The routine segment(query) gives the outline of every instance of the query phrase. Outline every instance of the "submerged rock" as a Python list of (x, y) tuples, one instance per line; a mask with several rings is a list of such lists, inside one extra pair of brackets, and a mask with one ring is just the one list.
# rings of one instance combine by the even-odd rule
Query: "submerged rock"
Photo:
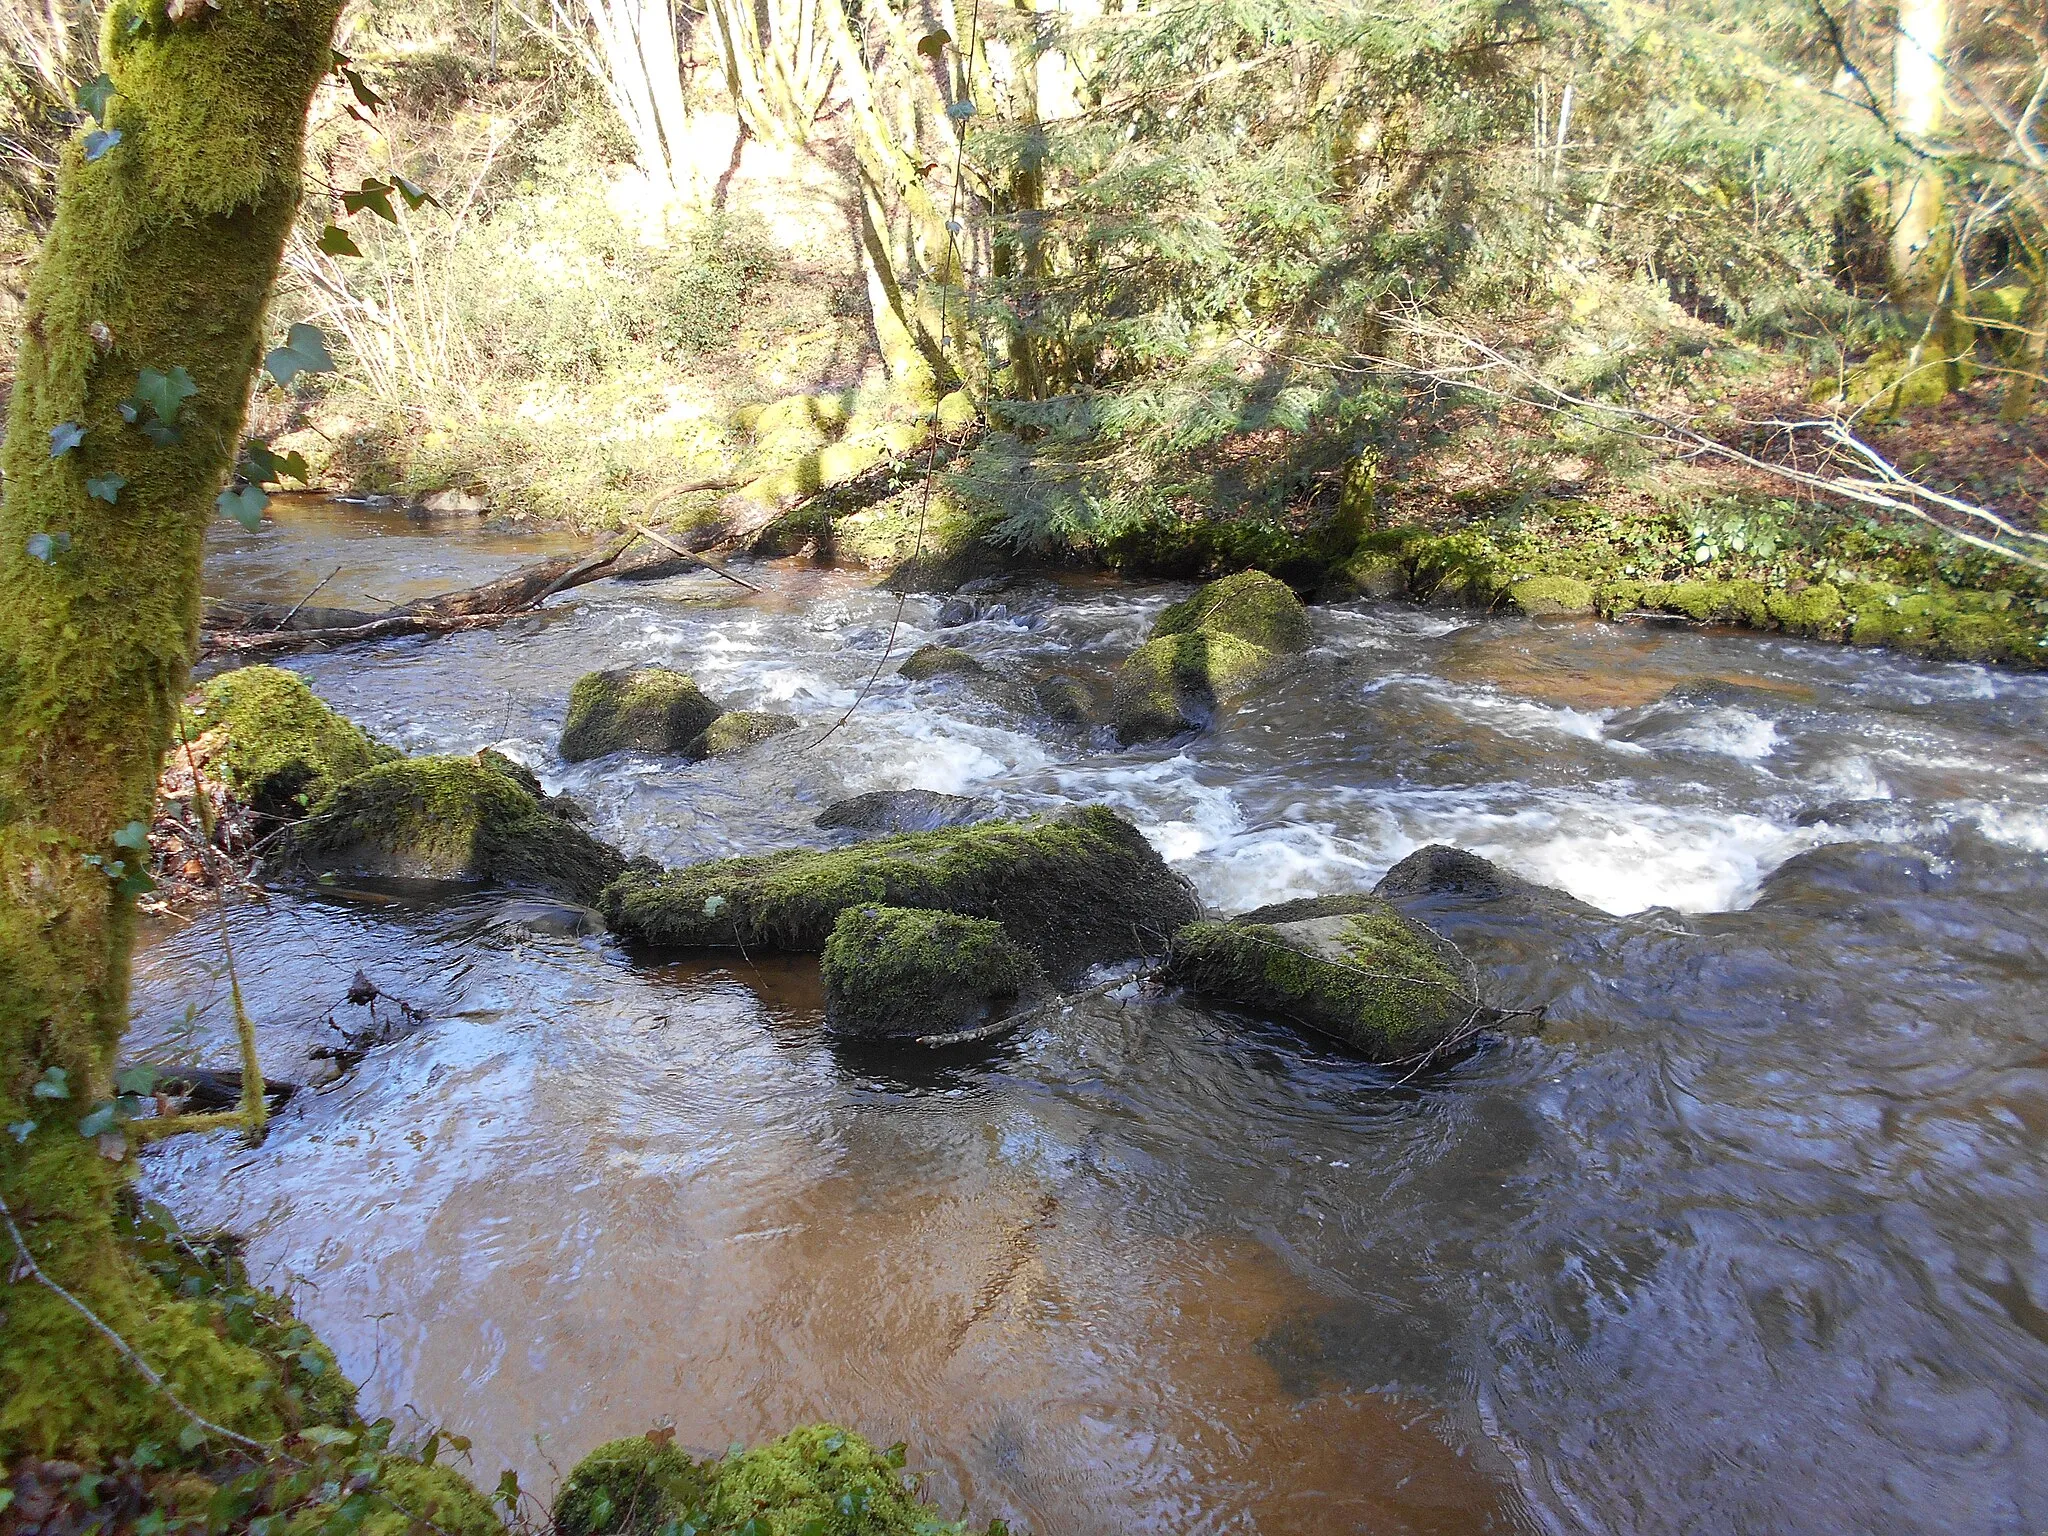
[(771, 855), (714, 861), (665, 872), (634, 867), (604, 891), (601, 907), (613, 930), (657, 945), (821, 951), (841, 910), (859, 903), (934, 909), (997, 920), (1054, 975), (1073, 975), (1093, 962), (1159, 951), (1174, 931), (1201, 914), (1187, 882), (1171, 871), (1136, 828), (1105, 806), (1092, 806), (1018, 822), (985, 822), (969, 827), (897, 836), (830, 851), (790, 850)]
[(206, 683), (194, 715), (207, 744), (206, 757), (238, 797), (266, 815), (295, 818), (343, 782), (401, 754), (380, 743), (324, 703), (298, 674), (276, 667), (253, 666), (223, 674)]
[(687, 675), (661, 666), (593, 672), (584, 676), (573, 687), (559, 750), (566, 761), (577, 762), (628, 750), (680, 754), (712, 725), (722, 712)]
[(1068, 674), (1053, 674), (1037, 680), (1032, 690), (1036, 713), (1063, 725), (1084, 726), (1093, 723), (1097, 714), (1097, 696), (1084, 679)]
[(1451, 1051), (1476, 1028), (1500, 1017), (1478, 1000), (1453, 947), (1376, 897), (1356, 895), (1317, 901), (1285, 903), (1232, 920), (1195, 922), (1175, 935), (1167, 969), (1170, 979), (1189, 989), (1256, 1012), (1290, 1018), (1339, 1039), (1373, 1061), (1389, 1065), (1412, 1065)]
[(316, 870), (371, 877), (479, 882), (553, 892), (587, 904), (626, 867), (622, 856), (540, 801), (511, 776), (470, 758), (433, 756), (385, 763), (339, 786), (301, 826), (294, 849), (300, 860)]
[(1009, 938), (1000, 923), (948, 912), (862, 904), (841, 911), (823, 948), (821, 960), (827, 1026), (839, 1034), (860, 1039), (914, 1039), (970, 1031), (1002, 1017), (1020, 997), (1038, 988), (1043, 976), (1031, 953)]
[(989, 670), (970, 654), (955, 647), (929, 644), (915, 651), (899, 665), (899, 675), (910, 681), (921, 681), (948, 674), (976, 677), (986, 674)]
[(795, 717), (783, 713), (748, 711), (730, 711), (720, 715), (701, 733), (685, 746), (682, 754), (693, 761), (732, 754), (796, 729), (799, 723)]
[(1218, 707), (1275, 668), (1283, 656), (1308, 649), (1312, 639), (1306, 611), (1288, 586), (1261, 571), (1246, 571), (1208, 585), (1163, 612), (1147, 642), (1129, 658), (1117, 676), (1110, 706), (1118, 738), (1127, 745), (1206, 727)]
[(873, 834), (924, 832), (965, 825), (987, 817), (991, 803), (982, 799), (950, 795), (928, 790), (913, 789), (869, 792), (836, 801), (819, 814), (814, 824), (820, 828), (853, 830)]

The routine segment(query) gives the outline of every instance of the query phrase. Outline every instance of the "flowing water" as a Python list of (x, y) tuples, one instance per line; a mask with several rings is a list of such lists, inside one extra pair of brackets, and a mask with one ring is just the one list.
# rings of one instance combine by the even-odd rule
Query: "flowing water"
[[(1000, 1045), (934, 1060), (850, 1053), (824, 1036), (813, 962), (628, 953), (574, 911), (486, 892), (422, 901), (284, 889), (232, 911), (245, 984), (274, 1075), (303, 1077), (357, 967), (431, 1020), (283, 1112), (260, 1151), (214, 1138), (154, 1153), (146, 1183), (192, 1224), (230, 1224), (364, 1385), (364, 1406), (466, 1431), (483, 1483), (508, 1466), (540, 1490), (595, 1442), (672, 1419), (683, 1443), (711, 1450), (825, 1416), (912, 1446), (938, 1507), (1007, 1517), (1037, 1532), (2040, 1531), (2048, 1517), (2048, 1015), (2048, 680), (1693, 629), (1526, 623), (1366, 602), (1315, 608), (1316, 650), (1203, 736), (1135, 751), (1034, 718), (1023, 689), (884, 678), (842, 731), (804, 751), (852, 702), (887, 640), (897, 601), (856, 575), (789, 563), (749, 566), (759, 597), (704, 575), (585, 588), (514, 625), (292, 660), (334, 705), (409, 751), (502, 747), (590, 806), (599, 835), (669, 863), (830, 839), (811, 819), (842, 794), (912, 786), (983, 796), (1008, 813), (1100, 799), (1129, 815), (1218, 911), (1370, 884), (1419, 845), (1453, 842), (1581, 899), (1554, 907), (1424, 905), (1507, 1004), (1549, 1006), (1544, 1037), (1501, 1043), (1426, 1081), (1397, 1082), (1307, 1035), (1131, 985), (1075, 1004)], [(224, 530), (208, 566), (214, 591), (292, 601), (334, 567), (319, 602), (360, 607), (481, 580), (557, 544), (412, 529), (394, 514), (299, 505), (255, 536)], [(727, 706), (794, 712), (805, 733), (703, 766), (628, 756), (568, 767), (552, 752), (571, 682), (592, 667), (647, 661), (683, 666)], [(1037, 581), (945, 638), (1020, 680), (1061, 673), (1098, 692), (1175, 587)], [(136, 1052), (233, 1062), (216, 934), (199, 922), (161, 927), (138, 966)], [(896, 652), (936, 637), (937, 600), (911, 598)]]

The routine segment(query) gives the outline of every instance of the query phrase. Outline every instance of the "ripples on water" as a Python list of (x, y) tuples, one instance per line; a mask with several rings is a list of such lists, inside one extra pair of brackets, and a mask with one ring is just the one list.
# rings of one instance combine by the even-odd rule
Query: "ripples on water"
[[(815, 753), (795, 751), (847, 708), (880, 651), (896, 602), (849, 574), (775, 565), (756, 599), (702, 576), (588, 589), (517, 626), (293, 661), (336, 706), (410, 750), (505, 748), (590, 805), (600, 834), (669, 862), (825, 840), (810, 818), (841, 794), (904, 786), (986, 796), (1013, 813), (1095, 798), (1120, 806), (1221, 910), (1371, 882), (1414, 847), (1451, 841), (1577, 896), (1585, 907), (1539, 914), (1428, 903), (1508, 1003), (1549, 1005), (1549, 1035), (1484, 1052), (1427, 1085), (1398, 1085), (1295, 1032), (1132, 990), (1090, 1002), (991, 1052), (938, 1062), (850, 1054), (825, 1040), (809, 961), (681, 962), (624, 953), (559, 910), (483, 894), (423, 905), (280, 893), (236, 912), (246, 984), (275, 1072), (299, 1076), (354, 968), (433, 1012), (431, 1024), (284, 1112), (265, 1148), (172, 1143), (149, 1177), (187, 1219), (249, 1232), (253, 1268), (292, 1292), (380, 1411), (413, 1410), (471, 1433), (483, 1482), (507, 1464), (541, 1486), (597, 1440), (674, 1416), (681, 1440), (709, 1449), (824, 1416), (915, 1446), (940, 1501), (1055, 1531), (2034, 1531), (2048, 1521), (2048, 1222), (2040, 1148), (2047, 1115), (2048, 687), (2040, 680), (1750, 637), (1493, 621), (1369, 603), (1316, 609), (1318, 650), (1207, 736), (1136, 752), (1027, 718), (1016, 695), (885, 678), (851, 723)], [(219, 590), (289, 599), (341, 564), (320, 601), (356, 605), (479, 580), (538, 552), (470, 535), (406, 536), (384, 515), (299, 512), (283, 528), (224, 536), (210, 570)], [(729, 706), (796, 712), (813, 730), (743, 758), (696, 766), (626, 756), (569, 768), (551, 751), (570, 683), (588, 668), (639, 661), (682, 665)], [(1098, 690), (1173, 590), (1070, 583), (1001, 593), (1009, 613), (943, 635), (1019, 677), (1061, 671)], [(157, 935), (138, 969), (138, 1046), (233, 1060), (212, 942), (198, 925)], [(936, 603), (912, 598), (899, 650), (935, 637)]]

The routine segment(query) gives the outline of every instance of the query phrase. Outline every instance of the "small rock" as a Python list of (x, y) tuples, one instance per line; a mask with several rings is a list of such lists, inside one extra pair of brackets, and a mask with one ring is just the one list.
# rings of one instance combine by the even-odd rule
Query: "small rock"
[(755, 711), (734, 711), (719, 715), (705, 731), (691, 741), (684, 749), (683, 755), (693, 761), (733, 754), (779, 735), (795, 730), (800, 725), (796, 718), (787, 714)]
[(489, 499), (476, 491), (450, 488), (429, 493), (415, 502), (413, 510), (431, 516), (480, 516), (488, 514), (491, 509)]
[(976, 604), (971, 599), (955, 597), (942, 605), (935, 619), (935, 626), (939, 628), (956, 628), (974, 622), (978, 615)]
[(957, 648), (933, 644), (924, 646), (912, 653), (899, 667), (899, 675), (910, 681), (921, 681), (947, 674), (973, 676), (984, 674), (989, 670), (971, 655)]
[(573, 687), (559, 750), (566, 761), (577, 762), (631, 749), (655, 753), (680, 753), (707, 731), (722, 712), (687, 675), (659, 665), (633, 669), (601, 671), (585, 675)]
[(836, 1033), (861, 1040), (912, 1039), (971, 1031), (1012, 1011), (1020, 998), (1043, 988), (1042, 972), (1029, 952), (1008, 937), (1000, 923), (948, 912), (861, 904), (842, 910), (822, 951), (820, 967), (825, 987), (826, 1023)]
[(820, 828), (853, 830), (873, 834), (924, 832), (965, 825), (989, 816), (992, 806), (986, 800), (917, 789), (869, 792), (834, 802), (818, 815), (814, 824)]

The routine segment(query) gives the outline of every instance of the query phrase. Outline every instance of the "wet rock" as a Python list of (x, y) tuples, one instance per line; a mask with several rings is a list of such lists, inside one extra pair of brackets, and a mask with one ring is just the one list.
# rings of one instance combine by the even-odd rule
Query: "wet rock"
[(982, 596), (1004, 591), (1014, 585), (1017, 579), (1014, 574), (1003, 573), (984, 576), (961, 583), (957, 589), (958, 594), (969, 597)]
[(1596, 595), (1592, 583), (1578, 578), (1559, 576), (1539, 576), (1522, 579), (1508, 588), (1507, 597), (1518, 612), (1531, 617), (1562, 615), (1592, 615), (1596, 608)]
[(1315, 903), (1294, 903), (1246, 919), (1194, 923), (1175, 934), (1166, 972), (1171, 980), (1194, 991), (1255, 1012), (1292, 1019), (1339, 1039), (1374, 1063), (1408, 1066), (1447, 1058), (1478, 1029), (1501, 1016), (1480, 1002), (1462, 959), (1447, 942), (1376, 897), (1347, 896), (1332, 910)]
[(838, 1034), (859, 1039), (915, 1039), (970, 1031), (1004, 1017), (1023, 996), (1042, 987), (1042, 972), (1030, 952), (1010, 939), (1000, 923), (948, 912), (862, 904), (841, 911), (822, 950), (821, 961), (827, 1026)]
[(871, 791), (834, 802), (818, 815), (814, 824), (820, 828), (852, 830), (872, 834), (893, 834), (932, 831), (965, 825), (986, 818), (991, 809), (989, 801), (924, 790)]
[(577, 762), (628, 750), (679, 754), (710, 727), (722, 712), (687, 675), (662, 666), (590, 672), (574, 685), (559, 749), (566, 761)]
[(833, 851), (792, 850), (764, 856), (714, 861), (665, 872), (635, 866), (605, 890), (600, 907), (615, 932), (650, 943), (678, 947), (745, 947), (750, 950), (820, 951), (839, 913), (856, 902), (941, 910), (997, 920), (1055, 976), (1071, 975), (1098, 961), (1160, 951), (1172, 933), (1201, 914), (1188, 883), (1169, 869), (1137, 829), (1105, 806), (1092, 806), (1018, 822), (998, 822), (880, 839)]
[(800, 724), (795, 717), (783, 713), (748, 711), (731, 711), (720, 715), (683, 749), (683, 755), (693, 761), (737, 753), (772, 738), (795, 730)]
[(972, 599), (955, 597), (942, 605), (935, 619), (935, 625), (939, 628), (956, 628), (974, 622), (978, 616), (978, 606)]
[(407, 510), (415, 516), (468, 518), (485, 516), (491, 511), (491, 504), (487, 496), (475, 490), (450, 488), (434, 491), (421, 497)]
[(1120, 742), (1130, 745), (1207, 727), (1220, 704), (1240, 695), (1277, 665), (1276, 653), (1229, 635), (1196, 632), (1154, 639), (1135, 651), (1116, 676), (1110, 712)]
[(294, 819), (344, 781), (400, 755), (330, 709), (296, 672), (258, 665), (229, 672), (207, 682), (194, 713), (208, 765), (224, 778), (235, 795), (266, 815)]
[(383, 764), (339, 786), (298, 829), (294, 855), (312, 870), (354, 876), (489, 883), (555, 893), (586, 905), (625, 869), (624, 857), (536, 798), (513, 777), (465, 757), (422, 757)]
[(1284, 583), (1260, 571), (1247, 571), (1208, 585), (1162, 614), (1146, 644), (1133, 653), (1117, 676), (1110, 709), (1119, 740), (1128, 745), (1207, 726), (1219, 705), (1240, 694), (1276, 667), (1284, 655), (1306, 650), (1311, 642), (1309, 623), (1301, 603)]
[(1561, 891), (1515, 876), (1482, 857), (1448, 845), (1428, 845), (1410, 854), (1393, 866), (1375, 887), (1373, 895), (1387, 900), (1449, 894), (1486, 902), (1510, 900), (1565, 903), (1584, 908), (1585, 904)]
[(708, 1502), (711, 1478), (705, 1469), (672, 1444), (672, 1437), (634, 1436), (600, 1444), (573, 1467), (556, 1494), (552, 1510), (553, 1527), (558, 1536), (647, 1536)]
[(557, 814), (576, 821), (587, 821), (589, 812), (567, 794), (548, 795), (534, 770), (494, 748), (483, 748), (475, 756), (479, 765), (510, 778), (545, 807)]
[(1033, 685), (1033, 696), (1038, 713), (1061, 724), (1073, 726), (1087, 726), (1096, 719), (1098, 707), (1094, 690), (1082, 679), (1066, 674), (1057, 674), (1041, 679)]
[(922, 681), (944, 675), (974, 677), (988, 674), (988, 669), (967, 652), (954, 647), (931, 644), (919, 648), (899, 665), (899, 674), (907, 680)]
[(1285, 654), (1306, 651), (1312, 643), (1311, 627), (1303, 605), (1286, 584), (1261, 571), (1248, 570), (1206, 585), (1189, 598), (1166, 609), (1152, 628), (1152, 638), (1194, 633), (1227, 634), (1270, 651)]
[(1750, 911), (1767, 911), (1775, 908), (1816, 907), (1833, 913), (1857, 898), (1893, 898), (1923, 895), (1949, 885), (1954, 875), (1947, 862), (1924, 850), (1882, 842), (1844, 842), (1807, 850), (1786, 861), (1765, 878)]

